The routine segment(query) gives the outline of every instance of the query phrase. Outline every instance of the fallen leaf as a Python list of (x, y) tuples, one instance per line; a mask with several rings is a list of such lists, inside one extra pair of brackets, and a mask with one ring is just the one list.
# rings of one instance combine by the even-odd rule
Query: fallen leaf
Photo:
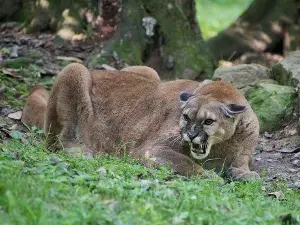
[(268, 193), (268, 195), (274, 197), (278, 199), (284, 199), (284, 194), (280, 191), (276, 191), (278, 192), (272, 192)]
[(60, 56), (57, 56), (58, 61), (59, 60), (66, 61), (70, 61), (74, 62), (83, 63), (83, 61), (82, 60), (75, 57)]
[(19, 120), (22, 118), (22, 111), (18, 111), (13, 113), (8, 114), (8, 117), (12, 119)]
[(2, 68), (1, 71), (2, 73), (8, 76), (16, 78), (22, 78), (22, 76), (20, 76), (20, 75), (16, 73), (17, 72), (13, 70), (15, 69)]
[(117, 69), (113, 67), (106, 64), (103, 64), (99, 66), (96, 66), (96, 69), (104, 70), (108, 70), (113, 71), (117, 70)]

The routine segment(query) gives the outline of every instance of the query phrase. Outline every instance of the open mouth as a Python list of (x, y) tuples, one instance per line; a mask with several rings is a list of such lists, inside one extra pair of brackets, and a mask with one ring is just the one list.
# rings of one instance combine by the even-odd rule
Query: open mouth
[(206, 145), (206, 143), (198, 144), (194, 143), (190, 143), (190, 147), (192, 152), (195, 154), (206, 154), (207, 143)]

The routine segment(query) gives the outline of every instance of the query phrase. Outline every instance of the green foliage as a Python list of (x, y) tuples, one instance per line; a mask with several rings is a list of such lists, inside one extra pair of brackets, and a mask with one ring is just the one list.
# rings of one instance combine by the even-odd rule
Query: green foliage
[(9, 77), (6, 75), (4, 75), (0, 70), (0, 78), (1, 84), (5, 86), (4, 94), (5, 98), (5, 99), (10, 106), (14, 106), (14, 107), (18, 106), (22, 106), (24, 103), (24, 99), (22, 98), (21, 100), (21, 96), (27, 96), (28, 92), (27, 86), (25, 83), (21, 82), (17, 79)]
[(219, 32), (225, 29), (239, 17), (247, 8), (253, 0), (195, 0), (196, 4), (197, 17), (202, 33), (204, 40), (214, 36)]
[[(12, 107), (22, 107), (31, 88), (36, 85), (51, 86), (54, 82), (53, 78), (45, 77), (42, 78), (41, 75), (43, 68), (33, 63), (29, 63), (29, 61), (23, 60), (28, 58), (18, 58), (16, 59), (8, 60), (4, 60), (4, 62), (9, 61), (11, 63), (5, 65), (6, 69), (2, 71), (0, 70), (0, 78), (1, 86), (5, 87), (4, 91), (4, 95), (6, 103)], [(1, 50), (6, 51), (3, 47)], [(5, 74), (3, 71), (6, 71)], [(12, 75), (8, 74), (11, 73)]]
[[(218, 225), (251, 224), (281, 224), (281, 216), (295, 221), (300, 220), (300, 192), (288, 189), (282, 184), (271, 185), (260, 182), (232, 182), (227, 184), (221, 183), (218, 179), (181, 178), (171, 174), (166, 168), (156, 169), (146, 168), (128, 156), (123, 159), (110, 156), (102, 156), (91, 159), (84, 157), (76, 157), (63, 153), (48, 153), (44, 151), (44, 143), (24, 143), (14, 140), (0, 146), (0, 218), (1, 224), (122, 224), (213, 224)], [(284, 195), (284, 200), (275, 199), (266, 194), (272, 191), (282, 191)]]

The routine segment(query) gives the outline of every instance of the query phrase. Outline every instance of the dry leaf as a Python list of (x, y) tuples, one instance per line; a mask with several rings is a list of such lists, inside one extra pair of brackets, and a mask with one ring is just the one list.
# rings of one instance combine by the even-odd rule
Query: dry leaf
[(75, 57), (61, 56), (57, 56), (58, 61), (59, 60), (66, 61), (70, 61), (74, 62), (83, 63), (83, 61), (82, 60)]
[(117, 69), (113, 67), (106, 64), (102, 64), (101, 66), (97, 66), (96, 69), (105, 70), (109, 70), (113, 71), (117, 70)]
[(300, 152), (300, 147), (296, 147), (292, 148), (288, 147), (284, 147), (282, 148), (275, 151), (277, 151), (283, 153), (296, 153)]
[(2, 68), (1, 71), (2, 73), (8, 76), (10, 76), (16, 78), (22, 78), (22, 76), (18, 75), (14, 69), (4, 68)]
[(8, 117), (12, 119), (19, 120), (22, 118), (22, 111), (18, 111), (13, 113), (8, 114)]
[(267, 194), (270, 196), (272, 196), (278, 199), (284, 199), (284, 194), (280, 191), (276, 191), (278, 192), (271, 192)]

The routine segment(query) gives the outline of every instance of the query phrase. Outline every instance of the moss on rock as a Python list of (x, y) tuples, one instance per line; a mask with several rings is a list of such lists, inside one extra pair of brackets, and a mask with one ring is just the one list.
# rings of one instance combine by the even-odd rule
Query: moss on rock
[(257, 115), (259, 119), (261, 132), (266, 131), (273, 131), (279, 129), (283, 122), (285, 122), (291, 118), (293, 113), (293, 105), (296, 95), (295, 89), (292, 87), (266, 83), (262, 83), (251, 89), (245, 94), (251, 106)]

